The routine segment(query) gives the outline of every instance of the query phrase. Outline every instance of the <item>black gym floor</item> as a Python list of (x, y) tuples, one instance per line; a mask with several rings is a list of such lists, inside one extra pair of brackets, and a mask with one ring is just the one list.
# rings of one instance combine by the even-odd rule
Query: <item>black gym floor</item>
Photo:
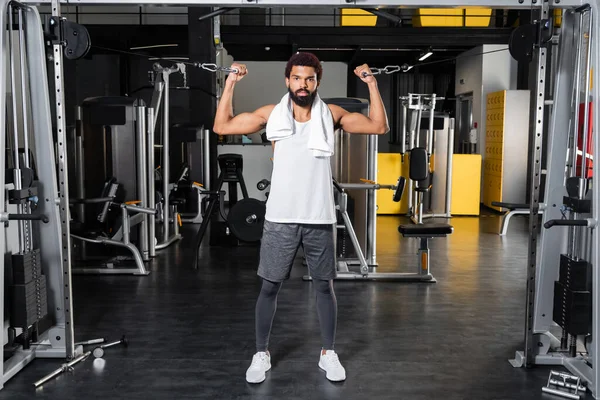
[[(550, 368), (515, 369), (507, 361), (523, 348), (527, 239), (527, 218), (514, 217), (507, 237), (498, 236), (500, 220), (498, 216), (451, 219), (456, 231), (450, 237), (430, 241), (432, 272), (437, 279), (436, 284), (350, 281), (335, 282), (339, 313), (336, 348), (347, 371), (347, 381), (337, 384), (329, 382), (317, 366), (320, 348), (319, 329), (312, 284), (301, 279), (305, 271), (299, 258), (291, 280), (282, 288), (271, 340), (272, 368), (263, 384), (251, 385), (245, 382), (245, 373), (254, 352), (254, 307), (260, 284), (256, 276), (258, 247), (223, 248), (203, 246), (199, 271), (192, 270), (188, 247), (193, 233), (186, 226), (184, 240), (160, 254), (150, 265), (151, 275), (146, 277), (120, 276), (73, 276), (76, 341), (102, 337), (117, 341), (124, 333), (130, 340), (129, 348), (107, 348), (103, 361), (90, 358), (74, 367), (74, 371), (49, 382), (36, 391), (32, 383), (58, 367), (64, 360), (35, 360), (0, 390), (0, 399), (195, 399), (546, 399), (556, 398), (542, 393)], [(399, 217), (379, 217), (377, 245), (380, 271), (412, 271), (416, 258), (417, 239), (403, 239), (397, 231)]]

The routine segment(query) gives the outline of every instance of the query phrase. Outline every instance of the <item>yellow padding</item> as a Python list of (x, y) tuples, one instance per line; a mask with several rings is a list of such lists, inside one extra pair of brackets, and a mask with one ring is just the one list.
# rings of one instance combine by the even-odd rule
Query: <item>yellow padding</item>
[(421, 252), (421, 266), (422, 270), (426, 270), (427, 268), (427, 253), (423, 252), (422, 254)]
[(178, 212), (177, 217), (178, 223), (180, 227), (182, 226), (182, 222), (180, 214)]
[(556, 27), (560, 27), (562, 23), (563, 14), (563, 10), (561, 9), (554, 9), (553, 13), (554, 15), (554, 26)]
[[(403, 162), (401, 154), (395, 153), (378, 153), (378, 160), (377, 182), (382, 182), (395, 184), (399, 176), (404, 176), (408, 181), (409, 173), (409, 154), (405, 154)], [(408, 211), (408, 188), (405, 187), (401, 201), (397, 203), (392, 201), (393, 195), (392, 191), (385, 190), (377, 192), (377, 214), (388, 215), (406, 214)]]
[(361, 9), (343, 8), (341, 11), (341, 26), (376, 26), (377, 20), (377, 16), (376, 16), (369, 12)]
[(489, 27), (491, 20), (492, 10), (488, 8), (478, 7), (468, 7), (466, 8), (427, 8), (417, 9), (413, 18), (413, 26), (420, 27)]
[(479, 215), (480, 211), (481, 179), (482, 159), (480, 154), (454, 154), (453, 159), (452, 189), (451, 213), (453, 216), (460, 215)]
[(139, 200), (134, 200), (130, 201), (126, 201), (125, 204), (128, 205), (133, 205), (141, 203), (141, 201)]

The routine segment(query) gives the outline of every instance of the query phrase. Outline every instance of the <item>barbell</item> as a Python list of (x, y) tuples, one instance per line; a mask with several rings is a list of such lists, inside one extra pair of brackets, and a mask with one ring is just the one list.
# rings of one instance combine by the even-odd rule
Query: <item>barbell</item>
[(405, 177), (400, 176), (397, 181), (395, 185), (379, 184), (373, 181), (365, 179), (361, 179), (362, 183), (337, 183), (334, 179), (334, 186), (336, 186), (339, 191), (356, 189), (361, 190), (377, 190), (386, 189), (393, 190), (393, 194), (392, 199), (394, 202), (398, 202), (401, 200), (403, 192), (405, 187), (406, 179)]

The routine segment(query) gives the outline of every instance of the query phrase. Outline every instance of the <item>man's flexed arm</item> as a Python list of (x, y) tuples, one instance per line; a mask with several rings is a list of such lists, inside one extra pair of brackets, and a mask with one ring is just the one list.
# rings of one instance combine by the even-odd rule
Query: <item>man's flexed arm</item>
[(355, 74), (364, 82), (368, 85), (370, 96), (370, 108), (368, 117), (361, 113), (351, 113), (338, 106), (330, 105), (330, 108), (334, 116), (334, 120), (339, 122), (339, 124), (343, 130), (349, 133), (368, 134), (386, 134), (389, 130), (388, 121), (386, 111), (378, 88), (376, 79), (372, 76), (368, 65), (365, 64), (358, 67), (354, 70)]
[(216, 112), (213, 129), (215, 133), (222, 135), (249, 134), (255, 133), (264, 127), (272, 110), (275, 105), (269, 105), (262, 107), (251, 113), (247, 112), (234, 116), (233, 109), (233, 95), (235, 86), (248, 72), (245, 65), (235, 63), (230, 67), (237, 69), (239, 73), (230, 73), (226, 81), (225, 87)]

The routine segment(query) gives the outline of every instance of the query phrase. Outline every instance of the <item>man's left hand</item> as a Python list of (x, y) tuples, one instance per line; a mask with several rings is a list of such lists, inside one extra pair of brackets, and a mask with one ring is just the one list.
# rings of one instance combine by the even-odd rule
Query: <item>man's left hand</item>
[(374, 76), (372, 76), (372, 72), (367, 64), (363, 64), (355, 68), (354, 72), (363, 82), (367, 83), (376, 82), (376, 80)]

